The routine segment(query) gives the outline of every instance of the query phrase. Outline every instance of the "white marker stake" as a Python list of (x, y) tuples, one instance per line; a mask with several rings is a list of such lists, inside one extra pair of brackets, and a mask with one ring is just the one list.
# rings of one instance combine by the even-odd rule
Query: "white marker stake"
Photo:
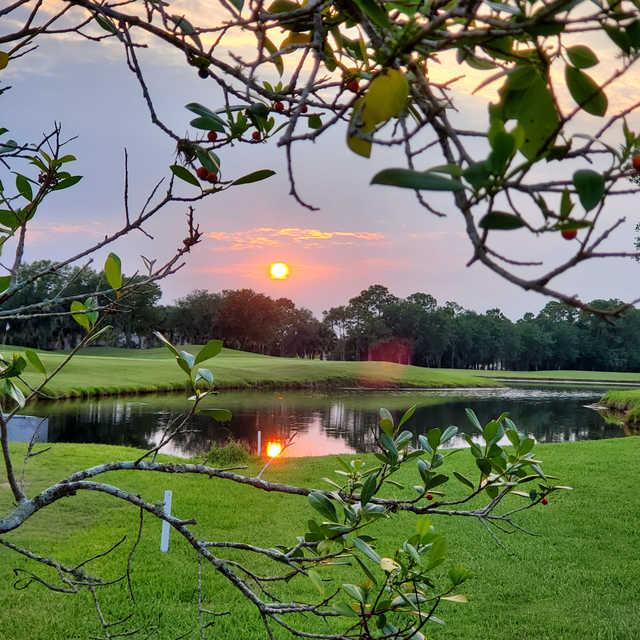
[(257, 435), (257, 455), (260, 457), (262, 454), (262, 434), (261, 430), (258, 430)]
[[(170, 525), (168, 522), (163, 520), (162, 525), (160, 548), (161, 552), (168, 552), (169, 547)], [(166, 516), (171, 515), (172, 497), (172, 491), (167, 489), (164, 493), (164, 512)]]

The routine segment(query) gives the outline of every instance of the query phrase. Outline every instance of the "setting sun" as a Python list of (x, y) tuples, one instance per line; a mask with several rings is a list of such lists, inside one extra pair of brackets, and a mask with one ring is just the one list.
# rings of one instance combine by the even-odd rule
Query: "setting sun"
[(289, 278), (290, 270), (288, 264), (281, 262), (277, 262), (270, 265), (269, 273), (271, 278), (277, 280), (283, 280)]
[(283, 448), (281, 443), (276, 441), (268, 441), (266, 452), (268, 457), (273, 458), (278, 457), (282, 451)]

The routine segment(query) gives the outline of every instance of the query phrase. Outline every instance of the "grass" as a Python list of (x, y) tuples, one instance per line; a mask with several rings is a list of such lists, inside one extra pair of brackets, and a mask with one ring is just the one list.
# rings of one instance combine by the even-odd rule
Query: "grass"
[(640, 383), (640, 372), (611, 372), (564, 370), (528, 371), (515, 371), (479, 370), (473, 372), (478, 376), (487, 378), (517, 378), (537, 380), (542, 379), (546, 380), (571, 381), (610, 382), (636, 382)]
[[(275, 357), (224, 349), (219, 356), (207, 363), (215, 373), (218, 389), (244, 388), (347, 387), (476, 387), (497, 385), (469, 371), (432, 369), (381, 362), (344, 362)], [(49, 393), (64, 397), (70, 397), (178, 390), (185, 389), (185, 376), (167, 350), (163, 348), (145, 350), (100, 348), (90, 348), (72, 360), (48, 386)], [(62, 361), (64, 354), (53, 352), (38, 352), (47, 367), (51, 369)], [(32, 384), (36, 384), (41, 377), (30, 368), (25, 377)], [(5, 352), (19, 350), (4, 347)], [(190, 347), (194, 353), (199, 347)]]
[[(434, 523), (448, 537), (450, 561), (463, 561), (477, 576), (464, 586), (471, 602), (466, 605), (445, 604), (439, 614), (447, 621), (446, 627), (432, 626), (430, 640), (514, 640), (637, 640), (640, 623), (640, 582), (640, 554), (636, 553), (640, 511), (629, 506), (637, 503), (637, 461), (640, 454), (640, 437), (539, 446), (539, 455), (548, 470), (576, 489), (553, 498), (549, 506), (526, 512), (520, 522), (540, 533), (538, 537), (519, 535), (506, 537), (506, 549), (497, 545), (478, 522), (446, 519)], [(264, 493), (221, 481), (139, 474), (112, 474), (104, 477), (157, 502), (168, 487), (174, 490), (174, 512), (180, 517), (198, 517), (197, 533), (210, 539), (236, 539), (268, 545), (291, 542), (312, 513), (305, 499)], [(196, 600), (196, 568), (187, 547), (174, 538), (168, 555), (159, 553), (159, 524), (148, 522), (133, 568), (139, 606), (135, 621), (158, 638), (174, 638), (194, 625)], [(135, 536), (137, 512), (102, 496), (76, 495), (33, 517), (23, 529), (6, 537), (31, 546), (37, 551), (54, 553), (70, 564), (108, 547), (123, 535)], [(3, 637), (12, 640), (57, 640), (98, 636), (97, 622), (86, 598), (52, 593), (36, 584), (23, 591), (14, 591), (12, 567), (26, 568), (26, 562), (0, 548), (0, 621)], [(53, 450), (31, 461), (26, 476), (31, 491), (44, 486), (68, 472), (110, 459), (132, 458), (131, 449), (83, 445), (56, 445)], [(210, 637), (231, 640), (264, 640), (265, 636), (255, 612), (211, 574), (206, 574), (208, 607), (232, 611), (234, 615), (218, 618)], [(279, 461), (267, 474), (268, 479), (322, 486), (321, 477), (333, 475), (337, 461), (329, 457)], [(389, 553), (394, 539), (414, 529), (414, 519), (404, 515), (376, 526), (380, 552)], [(129, 614), (124, 585), (117, 585), (103, 603), (107, 614), (113, 617)], [(291, 583), (298, 598), (309, 596), (313, 589), (305, 581)], [(0, 483), (0, 510), (10, 506), (9, 490)], [(467, 453), (456, 456), (460, 470), (465, 472)], [(343, 567), (347, 581), (362, 579)], [(126, 549), (118, 553), (119, 569), (126, 561)], [(24, 448), (14, 445), (19, 461)]]
[(613, 390), (606, 393), (602, 398), (600, 403), (605, 406), (622, 419), (627, 426), (634, 427), (640, 426), (640, 390)]

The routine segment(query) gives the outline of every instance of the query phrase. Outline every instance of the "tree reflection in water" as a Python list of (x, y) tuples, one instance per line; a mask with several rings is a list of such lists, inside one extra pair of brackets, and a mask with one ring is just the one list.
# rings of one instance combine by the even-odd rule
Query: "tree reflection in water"
[[(553, 442), (623, 436), (624, 432), (621, 426), (609, 424), (596, 412), (583, 406), (597, 401), (600, 392), (592, 390), (510, 389), (444, 392), (406, 391), (381, 392), (375, 391), (325, 393), (309, 392), (236, 392), (222, 393), (211, 401), (211, 406), (226, 407), (234, 412), (231, 424), (221, 425), (204, 416), (196, 416), (190, 432), (178, 436), (165, 452), (185, 456), (196, 456), (232, 437), (245, 442), (255, 451), (258, 430), (262, 431), (262, 440), (285, 439), (293, 431), (297, 432), (295, 443), (284, 455), (303, 456), (370, 451), (373, 447), (378, 408), (384, 406), (397, 415), (414, 403), (420, 406), (406, 427), (418, 435), (435, 426), (457, 425), (464, 431), (471, 432), (464, 413), (465, 407), (471, 406), (483, 422), (507, 410), (518, 426), (541, 442)], [(85, 442), (114, 444), (148, 448), (156, 443), (168, 422), (187, 407), (186, 399), (176, 395), (96, 399), (38, 404), (35, 414), (49, 417), (48, 440), (54, 442)], [(466, 445), (460, 436), (450, 443), (455, 447)]]

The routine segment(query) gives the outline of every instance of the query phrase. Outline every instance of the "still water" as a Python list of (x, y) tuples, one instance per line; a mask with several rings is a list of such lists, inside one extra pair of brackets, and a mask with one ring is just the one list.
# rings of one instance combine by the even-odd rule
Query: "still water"
[[(385, 406), (398, 418), (404, 409), (416, 403), (419, 408), (406, 426), (418, 435), (435, 426), (456, 425), (466, 432), (472, 432), (464, 411), (467, 406), (473, 408), (483, 422), (507, 410), (521, 431), (532, 434), (539, 442), (555, 442), (624, 436), (622, 427), (608, 423), (595, 411), (585, 406), (596, 402), (602, 393), (596, 390), (502, 388), (486, 390), (430, 391), (370, 391), (318, 393), (309, 391), (273, 392), (226, 392), (205, 401), (206, 406), (228, 408), (234, 413), (231, 423), (221, 425), (204, 416), (196, 416), (188, 432), (178, 437), (163, 451), (187, 457), (203, 454), (213, 445), (232, 437), (244, 441), (255, 451), (258, 431), (262, 433), (262, 442), (286, 439), (292, 432), (296, 432), (294, 443), (284, 454), (292, 456), (308, 456), (369, 451), (373, 448), (378, 409)], [(188, 408), (186, 398), (172, 394), (41, 403), (31, 409), (31, 413), (48, 418), (48, 424), (40, 434), (40, 441), (119, 444), (146, 448), (156, 445), (168, 423)], [(451, 441), (450, 446), (464, 446), (462, 437)]]

